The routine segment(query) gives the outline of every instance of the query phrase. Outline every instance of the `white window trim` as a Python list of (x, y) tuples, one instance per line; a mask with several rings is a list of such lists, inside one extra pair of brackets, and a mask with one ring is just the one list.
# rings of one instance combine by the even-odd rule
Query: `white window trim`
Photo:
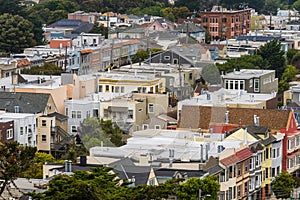
[(6, 132), (6, 139), (8, 140), (13, 138), (13, 129), (7, 129)]

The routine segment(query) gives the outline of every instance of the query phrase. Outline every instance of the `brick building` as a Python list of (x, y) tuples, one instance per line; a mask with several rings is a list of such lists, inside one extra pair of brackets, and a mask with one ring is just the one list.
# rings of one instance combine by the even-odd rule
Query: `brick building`
[(214, 6), (211, 11), (203, 11), (201, 12), (201, 16), (202, 26), (207, 29), (211, 36), (211, 40), (219, 39), (223, 40), (233, 38), (233, 37), (241, 35), (246, 34), (250, 31), (250, 27), (251, 9), (235, 10), (228, 10), (225, 8), (220, 7), (222, 6)]

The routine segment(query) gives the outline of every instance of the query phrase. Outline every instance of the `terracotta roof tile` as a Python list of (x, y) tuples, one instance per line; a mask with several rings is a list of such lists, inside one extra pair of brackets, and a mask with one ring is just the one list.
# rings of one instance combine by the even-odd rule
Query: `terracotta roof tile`
[(229, 166), (236, 163), (243, 161), (251, 157), (252, 156), (252, 152), (248, 149), (250, 148), (245, 148), (237, 152), (233, 155), (225, 158), (220, 161), (223, 165), (228, 166)]
[(17, 60), (17, 66), (18, 68), (23, 67), (30, 66), (31, 64), (31, 62), (27, 59), (19, 59), (21, 60)]

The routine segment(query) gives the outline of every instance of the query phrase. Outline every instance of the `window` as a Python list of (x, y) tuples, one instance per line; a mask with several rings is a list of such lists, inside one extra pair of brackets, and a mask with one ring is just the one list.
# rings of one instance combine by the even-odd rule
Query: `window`
[(42, 126), (46, 126), (47, 125), (46, 120), (42, 120)]
[(77, 126), (71, 126), (71, 129), (72, 133), (77, 132)]
[(72, 111), (72, 118), (76, 118), (76, 111)]
[(20, 127), (20, 135), (23, 135), (24, 132), (23, 127)]
[(289, 158), (288, 161), (288, 166), (289, 168), (293, 168), (294, 166), (294, 158)]
[(250, 79), (249, 82), (249, 86), (250, 88), (253, 87), (253, 79)]
[(124, 93), (124, 86), (122, 86), (121, 89), (121, 93)]
[(155, 125), (155, 128), (156, 130), (161, 129), (160, 125)]
[(242, 173), (241, 164), (238, 164), (237, 167), (237, 176), (241, 176)]
[(99, 85), (99, 92), (103, 92), (103, 86), (101, 85)]
[(90, 116), (90, 111), (86, 111), (86, 118), (89, 118)]
[(80, 119), (81, 117), (81, 111), (77, 111), (77, 118)]
[(68, 108), (65, 108), (65, 115), (68, 116)]
[(259, 79), (254, 79), (254, 92), (259, 92)]
[(93, 117), (98, 117), (99, 116), (99, 112), (98, 109), (93, 109)]
[(274, 177), (276, 177), (276, 168), (272, 168), (271, 176)]
[(13, 138), (13, 129), (10, 129), (6, 130), (6, 139), (8, 140)]
[(265, 155), (265, 159), (269, 159), (269, 148), (266, 148)]
[(243, 163), (245, 163), (245, 173), (247, 173), (249, 168), (249, 160), (247, 160)]
[(133, 110), (128, 110), (128, 117), (129, 119), (133, 119)]
[(288, 150), (292, 150), (294, 148), (295, 144), (295, 140), (296, 139), (292, 138), (288, 140)]
[(32, 125), (30, 125), (32, 124), (28, 125), (28, 133), (32, 133)]
[(42, 135), (42, 142), (46, 142), (46, 135)]
[(246, 196), (248, 193), (248, 183), (247, 180), (244, 184), (244, 192)]
[(269, 177), (269, 168), (266, 168), (265, 171), (265, 178), (268, 179)]
[(229, 189), (228, 193), (229, 199), (232, 199), (233, 198), (232, 193), (232, 187), (229, 187)]
[(237, 196), (240, 197), (241, 197), (241, 185), (237, 186)]
[(148, 111), (149, 113), (153, 113), (154, 111), (154, 105), (152, 104), (148, 104)]
[(189, 73), (189, 80), (192, 80), (193, 76), (193, 74), (191, 73)]
[(148, 128), (148, 124), (143, 124), (143, 130), (149, 129)]
[(105, 88), (105, 92), (109, 92), (109, 85), (106, 85)]
[(165, 61), (166, 60), (170, 60), (170, 56), (164, 56)]

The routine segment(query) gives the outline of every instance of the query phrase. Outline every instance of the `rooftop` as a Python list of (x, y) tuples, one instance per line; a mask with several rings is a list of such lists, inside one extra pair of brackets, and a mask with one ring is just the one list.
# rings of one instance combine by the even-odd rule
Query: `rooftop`
[(223, 76), (224, 79), (233, 79), (231, 78), (238, 79), (249, 79), (259, 77), (268, 74), (275, 73), (275, 70), (264, 70), (246, 69), (241, 69), (240, 71), (236, 71), (229, 73), (228, 73), (224, 75)]

